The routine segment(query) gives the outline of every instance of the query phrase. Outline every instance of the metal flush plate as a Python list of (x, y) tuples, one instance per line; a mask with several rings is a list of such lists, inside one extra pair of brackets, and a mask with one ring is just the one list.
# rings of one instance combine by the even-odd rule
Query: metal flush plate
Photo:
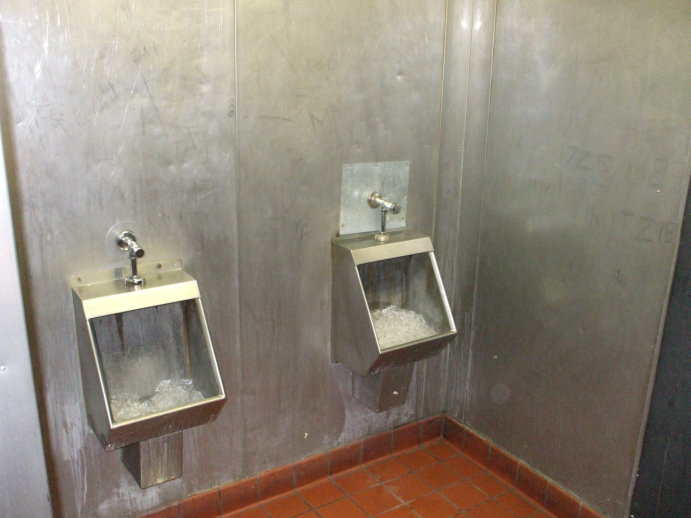
[(374, 191), (380, 192), (387, 200), (399, 203), (402, 210), (397, 214), (389, 213), (387, 217), (387, 229), (406, 228), (407, 191), (410, 165), (409, 161), (398, 162), (385, 162), (344, 164), (342, 172), (341, 203), (340, 212), (339, 235), (378, 231), (380, 224), (380, 215), (379, 210), (372, 209), (368, 204), (369, 195)]

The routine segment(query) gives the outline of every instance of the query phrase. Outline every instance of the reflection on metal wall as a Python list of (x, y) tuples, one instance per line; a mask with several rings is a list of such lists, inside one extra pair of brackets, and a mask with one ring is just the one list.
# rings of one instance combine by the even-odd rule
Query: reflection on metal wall
[(475, 331), (470, 355), (472, 364), (465, 415), (469, 424), (613, 517), (626, 513), (629, 491), (678, 236), (681, 208), (688, 181), (691, 107), (687, 70), (691, 67), (690, 6), (689, 2), (560, 2), (507, 0), (498, 2), (483, 200)]
[[(17, 178), (28, 270), (33, 328), (49, 425), (50, 459), (57, 476), (57, 506), (63, 517), (126, 516), (385, 428), (443, 408), (438, 364), (422, 364), (405, 407), (376, 415), (343, 394), (348, 372), (330, 363), (330, 241), (337, 228), (341, 168), (344, 163), (410, 160), (408, 216), (411, 227), (431, 233), (436, 170), (445, 2), (367, 0), (328, 2), (184, 1), (112, 2), (7, 0), (0, 10), (14, 154), (12, 173)], [(118, 452), (105, 453), (87, 425), (81, 394), (76, 341), (68, 283), (70, 274), (118, 265), (122, 259), (105, 232), (119, 220), (136, 229), (138, 238), (162, 257), (182, 257), (205, 296), (209, 324), (229, 399), (217, 422), (185, 433), (183, 479), (141, 491), (119, 462)], [(237, 11), (238, 100), (235, 96), (234, 17)]]

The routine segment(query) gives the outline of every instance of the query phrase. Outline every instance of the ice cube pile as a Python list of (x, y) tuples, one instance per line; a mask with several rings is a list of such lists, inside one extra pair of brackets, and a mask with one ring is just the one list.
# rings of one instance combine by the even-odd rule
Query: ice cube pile
[(373, 310), (371, 313), (372, 320), (380, 347), (384, 348), (405, 343), (435, 335), (436, 331), (427, 323), (423, 315), (411, 310), (401, 308), (395, 305), (390, 305), (382, 309)]
[(159, 382), (153, 394), (143, 398), (127, 392), (114, 393), (111, 397), (111, 410), (115, 421), (122, 421), (147, 415), (156, 412), (166, 410), (204, 399), (203, 394), (196, 389), (191, 379), (183, 378), (179, 379), (165, 379)]

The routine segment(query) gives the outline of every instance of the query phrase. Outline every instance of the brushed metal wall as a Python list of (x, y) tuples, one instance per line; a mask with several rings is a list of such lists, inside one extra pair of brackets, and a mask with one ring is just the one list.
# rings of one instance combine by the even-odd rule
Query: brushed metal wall
[[(411, 160), (409, 222), (421, 232), (432, 233), (438, 154), (445, 2), (366, 0), (293, 2), (200, 0), (100, 3), (86, 1), (8, 0), (0, 8), (4, 77), (9, 93), (10, 176), (16, 181), (23, 257), (29, 274), (23, 284), (30, 301), (30, 333), (37, 353), (41, 402), (47, 415), (50, 471), (54, 481), (55, 507), (60, 517), (127, 516), (363, 436), (445, 408), (444, 360), (420, 364), (406, 406), (375, 415), (348, 396), (349, 372), (330, 363), (330, 241), (337, 228), (342, 163)], [(198, 279), (229, 400), (217, 422), (185, 433), (183, 479), (141, 491), (114, 453), (105, 453), (88, 427), (83, 406), (74, 325), (67, 281), (71, 274), (123, 264), (125, 259), (105, 237), (109, 227), (117, 222), (130, 224), (150, 259), (182, 256), (188, 271)]]
[[(22, 281), (30, 302), (30, 335), (37, 354), (41, 400), (48, 422), (49, 465), (58, 517), (130, 516), (243, 474), (242, 453), (238, 327), (238, 291), (236, 207), (233, 2), (159, 1), (144, 2), (36, 1), (8, 0), (0, 7), (4, 59), (9, 98), (10, 175), (16, 180), (23, 256), (29, 275)], [(119, 460), (119, 452), (105, 453), (87, 423), (82, 397), (75, 332), (68, 281), (71, 274), (125, 264), (126, 258), (105, 238), (108, 230), (115, 222), (129, 222), (150, 259), (180, 257), (199, 282), (229, 400), (217, 422), (185, 432), (184, 478), (153, 488), (141, 491)]]
[[(498, 0), (497, 5), (485, 160), (458, 169), (463, 178), (483, 176), (475, 310), (466, 366), (451, 362), (452, 373), (460, 381), (450, 385), (450, 407), (474, 428), (611, 516), (625, 516), (644, 420), (677, 243), (682, 206), (689, 175), (691, 89), (687, 72), (691, 66), (691, 4), (683, 0), (662, 3), (649, 1), (574, 2)], [(459, 270), (470, 269), (474, 258), (458, 253)], [(467, 64), (454, 64), (450, 53), (446, 68)]]
[(24, 515), (39, 518), (48, 518), (52, 516), (47, 473), (44, 458), (44, 451), (38, 413), (25, 319), (23, 300), (19, 279), (18, 263), (15, 248), (15, 242), (3, 148), (0, 146), (0, 233), (4, 243), (0, 250), (0, 274), (3, 286), (0, 303), (0, 362), (0, 440), (2, 445), (0, 456), (0, 516), (11, 517)]
[[(240, 310), (243, 375), (244, 461), (247, 472), (256, 472), (294, 458), (363, 436), (426, 413), (443, 410), (442, 386), (432, 380), (428, 391), (425, 385), (427, 364), (421, 365), (405, 406), (375, 415), (345, 395), (352, 382), (346, 369), (330, 365), (330, 240), (338, 229), (342, 164), (348, 163), (410, 160), (408, 225), (428, 234), (432, 231), (437, 166), (445, 2), (367, 0), (327, 2), (317, 0), (305, 2), (238, 2), (238, 129)], [(437, 381), (443, 371), (438, 363), (429, 378)]]

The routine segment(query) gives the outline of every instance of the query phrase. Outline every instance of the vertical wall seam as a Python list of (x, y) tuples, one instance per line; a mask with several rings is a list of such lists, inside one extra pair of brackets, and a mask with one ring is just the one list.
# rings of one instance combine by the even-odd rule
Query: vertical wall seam
[(447, 50), (448, 30), (449, 0), (445, 0), (444, 9), (444, 16), (442, 36), (442, 53), (440, 77), (440, 94), (438, 112), (436, 157), (436, 172), (434, 176), (435, 184), (433, 190), (434, 196), (432, 209), (433, 213), (431, 234), (433, 241), (436, 235), (437, 221), (438, 217), (437, 215), (439, 195), (441, 170), (441, 153), (443, 126), (443, 120), (445, 93), (445, 78)]
[[(451, 280), (451, 301), (452, 309), (460, 307), (458, 289), (459, 267), (457, 259), (458, 255), (460, 236), (460, 218), (462, 202), (462, 183), (465, 152), (465, 135), (467, 131), (468, 90), (470, 70), (470, 59), (469, 57), (466, 73), (466, 90), (462, 133), (463, 137), (463, 149), (460, 159), (460, 163), (456, 169), (459, 175), (458, 182), (459, 195), (454, 208), (454, 220), (456, 226), (454, 232), (455, 238), (451, 244), (452, 270), (449, 276)], [(462, 329), (459, 329), (459, 334), (450, 347), (447, 348), (444, 371), (444, 394), (445, 410), (450, 409), (450, 396), (454, 391), (449, 389), (451, 363), (450, 358), (450, 348), (455, 343), (462, 343)], [(442, 77), (442, 92), (446, 86), (444, 81), (447, 64), (446, 59), (448, 51), (449, 37), (448, 39), (450, 2), (446, 1), (444, 48), (444, 57), (443, 61), (444, 73)], [(441, 177), (441, 145), (445, 114), (445, 97), (443, 97), (440, 115), (440, 135), (438, 169)], [(472, 33), (471, 31), (469, 51), (472, 47)], [(437, 190), (441, 187), (437, 186)]]
[[(474, 36), (472, 29), (476, 2), (473, 0), (471, 7), (471, 24), (466, 77), (466, 89), (463, 126), (463, 147), (460, 159), (458, 185), (459, 194), (456, 208), (457, 222), (453, 256), (456, 260), (456, 273), (458, 273), (459, 266), (457, 257), (459, 253), (461, 236), (461, 216), (463, 208), (463, 186), (465, 162), (467, 147), (468, 118), (472, 64)], [(460, 319), (462, 324), (461, 331), (463, 334), (460, 338), (460, 344), (461, 348), (460, 352), (461, 360), (465, 356), (469, 357), (466, 365), (465, 386), (459, 386), (458, 388), (460, 399), (463, 403), (461, 409), (461, 414), (460, 418), (465, 422), (465, 406), (466, 392), (468, 385), (467, 380), (469, 373), (470, 346), (472, 342), (472, 337), (468, 337), (467, 348), (465, 344), (466, 339), (465, 334), (465, 317), (461, 312)], [(462, 290), (458, 289), (454, 295), (456, 307), (460, 309), (462, 306), (461, 294)], [(475, 302), (475, 291), (474, 289), (472, 303), (474, 308)], [(458, 276), (455, 281), (458, 282)]]
[[(453, 306), (460, 309), (462, 304), (461, 297), (461, 290), (457, 288), (459, 277), (458, 273), (459, 267), (458, 263), (459, 243), (461, 239), (461, 224), (460, 222), (462, 209), (463, 177), (465, 163), (466, 143), (470, 89), (470, 83), (472, 56), (473, 41), (472, 22), (471, 28), (468, 52), (469, 53), (466, 72), (465, 99), (464, 113), (462, 133), (463, 137), (463, 146), (457, 171), (459, 176), (458, 181), (458, 188), (459, 194), (455, 208), (456, 222), (455, 237), (453, 245), (454, 271), (452, 277), (454, 280)], [(463, 343), (465, 339), (464, 332), (464, 327), (459, 326), (461, 335), (456, 339), (460, 341), (461, 351), (463, 357), (464, 349)], [(451, 407), (449, 399), (449, 394), (453, 394), (455, 391), (447, 391), (447, 407)], [(474, 17), (475, 10), (475, 0), (472, 0), (471, 12)], [(464, 390), (461, 390), (461, 399), (464, 400)], [(448, 362), (447, 370), (451, 369), (451, 362)], [(461, 313), (460, 318), (461, 323), (465, 320)], [(447, 380), (451, 377), (449, 372)]]
[(240, 459), (242, 478), (247, 477), (247, 470), (245, 454), (246, 424), (245, 420), (244, 397), (243, 389), (244, 385), (244, 368), (242, 340), (242, 320), (240, 316), (240, 308), (242, 275), (239, 275), (240, 269), (240, 227), (239, 223), (241, 198), (240, 193), (241, 184), (240, 180), (239, 139), (239, 86), (238, 25), (238, 0), (233, 0), (233, 33), (234, 77), (235, 119), (234, 123), (235, 129), (234, 141), (235, 149), (234, 163), (235, 171), (235, 203), (234, 226), (236, 240), (233, 258), (238, 275), (235, 290), (237, 312), (236, 317), (237, 324), (235, 331), (236, 348), (238, 355), (238, 361), (239, 410), (241, 426), (240, 431)]
[[(433, 241), (436, 234), (438, 216), (438, 208), (439, 204), (442, 168), (441, 159), (442, 154), (441, 151), (443, 136), (443, 131), (445, 92), (446, 63), (448, 47), (449, 7), (449, 0), (445, 0), (444, 13), (441, 69), (439, 111), (438, 116), (436, 171), (435, 180), (433, 210), (433, 222), (432, 233)], [(449, 353), (451, 345), (445, 347), (441, 355), (441, 374), (442, 378), (440, 400), (445, 410), (448, 395)], [(423, 397), (427, 384), (427, 376), (425, 376), (425, 382), (423, 385)], [(455, 271), (451, 271), (451, 279), (455, 279)], [(455, 264), (452, 270), (456, 270)]]
[[(461, 232), (461, 225), (460, 220), (463, 204), (462, 199), (466, 146), (466, 139), (468, 123), (468, 115), (470, 91), (470, 80), (472, 64), (473, 45), (474, 37), (473, 39), (472, 22), (471, 27), (469, 45), (468, 51), (469, 55), (467, 64), (465, 92), (466, 92), (465, 99), (463, 126), (462, 132), (463, 138), (463, 149), (460, 157), (458, 185), (459, 195), (456, 206), (457, 223), (456, 230), (456, 238), (453, 245), (454, 249), (453, 257), (456, 258), (458, 255)], [(454, 295), (455, 302), (460, 308), (460, 289)], [(474, 19), (475, 0), (472, 1), (471, 12)], [(455, 269), (458, 270), (458, 264)]]
[(480, 202), (478, 210), (480, 215), (479, 222), (479, 227), (476, 240), (476, 253), (473, 298), (470, 325), (471, 330), (468, 348), (468, 358), (465, 382), (465, 387), (463, 391), (463, 407), (461, 412), (464, 420), (467, 414), (470, 401), (470, 379), (472, 372), (472, 363), (471, 358), (475, 340), (475, 325), (477, 314), (477, 296), (479, 285), (479, 270), (482, 244), (485, 226), (482, 216), (485, 200), (485, 187), (486, 183), (489, 128), (492, 104), (493, 69), (499, 5), (499, 0), (493, 0), (493, 19), (490, 56), (489, 63), (489, 77), (487, 93), (487, 109), (485, 120), (484, 154), (483, 158)]

